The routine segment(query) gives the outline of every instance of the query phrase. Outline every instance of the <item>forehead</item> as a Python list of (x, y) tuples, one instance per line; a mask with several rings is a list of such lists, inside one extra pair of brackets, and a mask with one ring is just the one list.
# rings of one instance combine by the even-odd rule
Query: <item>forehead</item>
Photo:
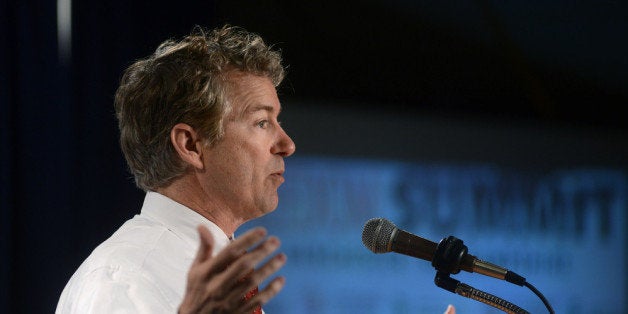
[(231, 109), (231, 113), (237, 116), (243, 116), (260, 110), (278, 113), (281, 109), (275, 87), (270, 78), (247, 73), (237, 72), (228, 74), (227, 81), (227, 99), (230, 104)]

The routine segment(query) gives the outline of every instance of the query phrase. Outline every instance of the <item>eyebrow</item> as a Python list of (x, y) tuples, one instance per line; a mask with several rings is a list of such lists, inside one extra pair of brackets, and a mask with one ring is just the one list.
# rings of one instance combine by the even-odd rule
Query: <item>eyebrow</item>
[[(247, 107), (243, 112), (243, 115), (254, 113), (258, 111), (262, 111), (273, 112), (275, 111), (275, 109), (273, 106), (269, 105), (258, 104), (260, 105), (255, 105)], [(281, 111), (281, 106), (279, 109), (279, 114)]]

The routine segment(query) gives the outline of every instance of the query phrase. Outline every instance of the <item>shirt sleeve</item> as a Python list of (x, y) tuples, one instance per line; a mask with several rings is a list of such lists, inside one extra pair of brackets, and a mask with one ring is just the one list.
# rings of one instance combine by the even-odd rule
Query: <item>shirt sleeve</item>
[(72, 278), (64, 290), (62, 294), (56, 310), (56, 314), (102, 313), (176, 313), (177, 301), (169, 300), (157, 284), (140, 272), (103, 267), (92, 271), (78, 278)]

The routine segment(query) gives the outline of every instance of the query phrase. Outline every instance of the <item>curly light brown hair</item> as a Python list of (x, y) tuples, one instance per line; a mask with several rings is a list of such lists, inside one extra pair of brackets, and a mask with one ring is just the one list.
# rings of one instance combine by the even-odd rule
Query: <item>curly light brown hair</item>
[(146, 191), (152, 191), (169, 185), (174, 180), (184, 174), (187, 166), (179, 157), (170, 141), (170, 130), (178, 123), (188, 124), (201, 134), (207, 145), (211, 145), (223, 136), (223, 121), (230, 108), (226, 99), (227, 73), (238, 71), (268, 77), (277, 87), (283, 79), (285, 71), (281, 63), (281, 53), (264, 43), (262, 38), (241, 28), (227, 25), (209, 32), (197, 28), (189, 35), (180, 40), (168, 40), (162, 43), (151, 56), (134, 63), (125, 70), (115, 97), (115, 110), (119, 125), (121, 147), (137, 186)]

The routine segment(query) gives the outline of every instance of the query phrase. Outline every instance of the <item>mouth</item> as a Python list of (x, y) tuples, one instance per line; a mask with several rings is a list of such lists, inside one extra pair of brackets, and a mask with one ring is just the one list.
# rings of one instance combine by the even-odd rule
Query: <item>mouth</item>
[(272, 179), (279, 181), (280, 184), (284, 182), (285, 180), (285, 178), (283, 176), (284, 170), (280, 170), (276, 172), (275, 172), (270, 175)]

